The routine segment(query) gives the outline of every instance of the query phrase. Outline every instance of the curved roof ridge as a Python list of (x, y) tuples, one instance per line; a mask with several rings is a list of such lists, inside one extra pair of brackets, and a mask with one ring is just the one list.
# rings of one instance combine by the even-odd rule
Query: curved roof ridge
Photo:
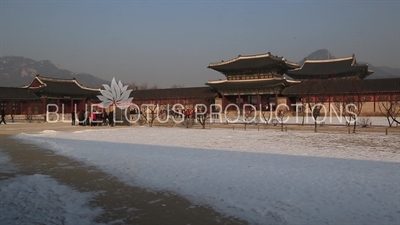
[[(34, 79), (30, 82), (31, 83), (22, 87), (31, 88), (40, 88), (44, 86), (46, 86), (46, 84), (40, 79), (39, 78), (39, 74), (37, 74)], [(35, 81), (36, 79), (40, 84), (40, 86), (38, 87), (31, 87), (32, 85)]]
[[(239, 55), (236, 57), (232, 59), (225, 61), (210, 63), (209, 66), (216, 66), (228, 64), (239, 60), (242, 59), (246, 59), (259, 58), (272, 56), (270, 52), (266, 53), (265, 53), (253, 55)], [(276, 58), (275, 56), (272, 57)]]
[(286, 60), (286, 58), (284, 58), (282, 59), (286, 62), (285, 63), (295, 66), (299, 67), (299, 63), (294, 62)]
[(212, 83), (213, 84), (224, 83), (228, 81), (227, 79), (221, 80), (222, 79), (218, 80), (208, 80), (206, 84), (208, 84)]
[[(61, 78), (56, 78), (46, 77), (38, 75), (36, 75), (35, 79), (39, 81), (41, 84), (41, 86), (46, 86), (48, 85), (44, 82), (47, 81), (58, 82), (73, 83), (74, 83), (79, 87), (82, 89), (88, 90), (91, 91), (100, 91), (100, 88), (93, 88), (87, 87), (81, 84), (74, 78), (69, 79)], [(33, 83), (32, 81), (31, 85)]]
[(344, 61), (352, 59), (352, 64), (350, 65), (354, 65), (355, 61), (355, 56), (354, 54), (351, 56), (338, 58), (330, 59), (312, 59), (314, 60), (305, 59), (305, 60), (301, 66), (301, 67), (289, 70), (290, 71), (295, 71), (302, 70), (304, 66), (305, 66), (307, 62), (310, 63), (320, 63), (335, 62)]
[(238, 83), (255, 82), (263, 81), (274, 80), (279, 80), (286, 81), (286, 79), (282, 78), (264, 78), (260, 79), (253, 79), (235, 80), (226, 80), (228, 79), (220, 80), (210, 80), (205, 84), (211, 84), (228, 83)]
[(63, 78), (58, 78), (46, 77), (39, 75), (37, 75), (36, 77), (42, 84), (42, 81), (46, 81), (47, 79), (47, 81), (62, 82), (72, 82), (76, 79), (74, 78), (69, 79)]
[(84, 86), (78, 82), (77, 81), (74, 77), (73, 82), (82, 89), (93, 91), (99, 91), (102, 89), (98, 88), (92, 88)]
[(346, 57), (337, 58), (331, 59), (315, 59), (311, 60), (307, 59), (304, 61), (303, 65), (308, 62), (309, 63), (322, 63), (331, 62), (344, 61), (352, 59), (353, 62), (355, 62), (355, 57), (353, 54), (352, 56)]

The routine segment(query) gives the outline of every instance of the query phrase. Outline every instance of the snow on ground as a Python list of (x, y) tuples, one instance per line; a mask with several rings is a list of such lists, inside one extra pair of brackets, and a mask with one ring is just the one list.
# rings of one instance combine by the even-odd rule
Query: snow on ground
[[(273, 120), (280, 121), (280, 118), (273, 113), (265, 118), (263, 116), (257, 115), (256, 117), (250, 116), (247, 118), (244, 116), (225, 116), (223, 115), (217, 119), (210, 119), (215, 123), (228, 123), (243, 122), (247, 121), (263, 124), (267, 120), (269, 124), (273, 123)], [(327, 125), (346, 125), (346, 121), (350, 119), (347, 116), (347, 120), (343, 117), (332, 115), (327, 114), (327, 116), (321, 116), (317, 118), (317, 124), (323, 123)], [(371, 117), (365, 116), (367, 117), (360, 116), (357, 123), (360, 124), (361, 121), (366, 121), (367, 125), (378, 126), (389, 126), (388, 122), (386, 117)], [(284, 123), (291, 124), (303, 124), (303, 118), (301, 115), (291, 114), (287, 114), (283, 119)], [(311, 116), (304, 116), (304, 124), (314, 124), (314, 118)], [(392, 126), (396, 126), (395, 122)]]
[(16, 165), (11, 162), (11, 157), (10, 157), (4, 152), (3, 151), (0, 146), (0, 179), (4, 178), (3, 177), (2, 173), (12, 173), (16, 171), (17, 169)]
[(208, 129), (204, 130), (192, 129), (136, 127), (77, 131), (73, 132), (58, 132), (46, 131), (40, 134), (18, 134), (16, 138), (43, 146), (63, 155), (94, 165), (131, 185), (136, 185), (156, 190), (172, 191), (188, 198), (196, 204), (206, 204), (221, 212), (244, 219), (252, 223), (299, 224), (400, 224), (400, 185), (399, 140), (398, 135), (364, 134), (334, 134), (303, 132), (282, 132), (274, 130), (248, 130)]
[[(93, 209), (88, 206), (89, 200), (93, 197), (94, 193), (81, 193), (59, 183), (50, 177), (44, 175), (36, 174), (28, 176), (19, 176), (7, 179), (7, 176), (1, 176), (0, 185), (0, 224), (69, 224), (73, 225), (78, 224), (93, 224), (92, 219), (101, 213), (101, 209)], [(4, 152), (0, 148), (0, 173), (13, 173), (17, 172), (17, 166), (13, 164), (11, 158)]]
[(60, 184), (51, 177), (38, 174), (27, 176), (20, 176), (5, 180), (0, 181), (0, 224), (68, 224), (72, 225), (79, 224), (96, 224), (91, 221), (103, 211), (98, 208), (90, 208), (88, 205), (89, 200), (94, 196), (90, 193), (82, 193)]

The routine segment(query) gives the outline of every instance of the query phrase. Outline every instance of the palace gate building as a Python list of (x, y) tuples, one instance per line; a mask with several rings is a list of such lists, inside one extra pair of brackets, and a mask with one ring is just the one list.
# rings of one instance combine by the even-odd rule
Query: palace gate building
[(296, 81), (286, 79), (284, 75), (288, 70), (300, 67), (297, 63), (290, 62), (282, 57), (275, 56), (268, 52), (264, 54), (244, 56), (239, 56), (231, 60), (214, 63), (210, 63), (208, 67), (223, 74), (227, 78), (223, 80), (208, 81), (206, 84), (222, 95), (220, 103), (224, 109), (231, 104), (235, 104), (241, 109), (244, 104), (248, 104), (252, 105), (258, 110), (267, 110), (269, 106), (284, 103), (289, 105), (296, 102), (296, 98), (279, 98), (282, 90), (296, 82)]

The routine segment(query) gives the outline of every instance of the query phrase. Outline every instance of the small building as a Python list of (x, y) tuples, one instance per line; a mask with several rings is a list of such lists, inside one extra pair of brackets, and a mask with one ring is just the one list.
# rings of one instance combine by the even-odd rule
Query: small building
[(75, 78), (71, 79), (65, 79), (45, 77), (37, 75), (29, 85), (22, 87), (0, 87), (0, 101), (1, 107), (5, 109), (6, 113), (10, 115), (28, 115), (46, 114), (48, 106), (54, 107), (50, 110), (55, 112), (57, 106), (58, 112), (71, 113), (74, 109), (77, 111), (84, 110), (86, 104), (90, 105), (91, 103), (98, 102), (97, 95), (100, 95), (100, 89), (90, 88), (84, 86), (78, 83)]
[(93, 102), (98, 101), (96, 96), (100, 94), (100, 89), (86, 87), (77, 82), (75, 78), (70, 79), (50, 78), (37, 75), (34, 80), (30, 84), (25, 87), (33, 92), (41, 99), (42, 103), (42, 107), (39, 113), (45, 113), (47, 105), (51, 104), (56, 105), (60, 110), (64, 107), (64, 112), (72, 112), (75, 108), (76, 111), (85, 109), (85, 104), (89, 104)]

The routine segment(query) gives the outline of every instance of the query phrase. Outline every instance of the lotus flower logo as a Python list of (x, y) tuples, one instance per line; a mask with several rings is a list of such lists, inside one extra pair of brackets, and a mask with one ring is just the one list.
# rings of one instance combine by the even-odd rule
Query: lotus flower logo
[(104, 84), (103, 83), (103, 87), (106, 89), (104, 90), (100, 90), (101, 94), (102, 95), (97, 95), (98, 99), (102, 102), (104, 108), (106, 108), (111, 105), (113, 104), (117, 106), (117, 107), (121, 109), (125, 109), (129, 107), (131, 102), (133, 99), (133, 97), (129, 97), (132, 90), (128, 90), (128, 85), (123, 86), (123, 85), (120, 80), (118, 84), (113, 77), (111, 84), (111, 86)]

